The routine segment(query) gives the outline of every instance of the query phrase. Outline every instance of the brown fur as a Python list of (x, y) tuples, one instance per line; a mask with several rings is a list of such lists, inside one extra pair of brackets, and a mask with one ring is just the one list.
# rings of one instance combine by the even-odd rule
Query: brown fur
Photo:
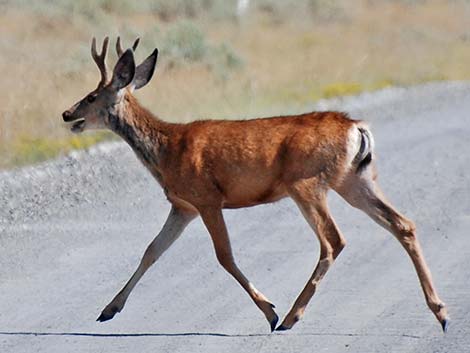
[(319, 177), (325, 180), (326, 186), (333, 187), (345, 172), (342, 162), (347, 152), (345, 144), (349, 130), (357, 122), (348, 118), (346, 114), (337, 112), (310, 113), (296, 116), (280, 117), (235, 121), (213, 120), (198, 121), (188, 124), (170, 124), (157, 119), (149, 112), (141, 108), (130, 94), (126, 96), (128, 123), (146, 137), (146, 148), (154, 153), (158, 161), (157, 165), (146, 165), (152, 173), (158, 172), (161, 177), (159, 181), (163, 188), (171, 190), (167, 196), (173, 202), (185, 202), (197, 209), (203, 206), (211, 206), (225, 208), (238, 208), (276, 201), (288, 195), (287, 187), (298, 180)]

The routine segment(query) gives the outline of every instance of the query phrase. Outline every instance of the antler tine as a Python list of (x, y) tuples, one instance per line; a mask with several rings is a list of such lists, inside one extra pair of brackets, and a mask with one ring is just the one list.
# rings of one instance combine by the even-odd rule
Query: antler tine
[(100, 85), (104, 85), (107, 81), (106, 56), (108, 48), (109, 41), (109, 37), (105, 37), (103, 43), (101, 52), (98, 56), (98, 54), (96, 50), (96, 39), (94, 36), (92, 40), (91, 54), (101, 73), (101, 78)]
[(137, 37), (132, 47), (133, 51), (135, 51), (140, 41), (140, 39), (141, 38)]
[(121, 45), (120, 36), (117, 37), (116, 46), (116, 51), (118, 58), (123, 54), (123, 50)]
[[(124, 52), (124, 51), (121, 45), (121, 41), (119, 36), (117, 37), (116, 46), (116, 52), (119, 58)], [(135, 51), (140, 41), (140, 40), (139, 36), (135, 41), (132, 47), (133, 51)]]

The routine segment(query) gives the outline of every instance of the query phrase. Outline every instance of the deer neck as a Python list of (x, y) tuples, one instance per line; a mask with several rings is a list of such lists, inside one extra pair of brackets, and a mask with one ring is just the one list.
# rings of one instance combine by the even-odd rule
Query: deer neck
[(161, 148), (167, 138), (167, 133), (165, 128), (167, 124), (160, 120), (146, 109), (142, 107), (132, 95), (126, 94), (117, 106), (115, 111), (109, 115), (109, 128), (127, 142), (142, 162), (148, 167), (153, 169), (158, 167)]

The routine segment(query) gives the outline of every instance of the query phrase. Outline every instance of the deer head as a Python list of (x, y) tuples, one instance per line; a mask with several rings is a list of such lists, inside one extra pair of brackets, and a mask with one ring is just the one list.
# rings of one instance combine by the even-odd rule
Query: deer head
[(85, 130), (94, 129), (105, 129), (109, 127), (109, 119), (110, 115), (116, 115), (125, 96), (146, 85), (152, 77), (155, 69), (158, 55), (158, 49), (155, 49), (150, 56), (145, 59), (141, 64), (136, 67), (133, 53), (139, 42), (139, 38), (135, 41), (133, 47), (123, 51), (121, 45), (119, 36), (116, 43), (116, 51), (119, 58), (113, 70), (111, 79), (108, 79), (106, 64), (106, 55), (110, 38), (106, 37), (103, 42), (101, 53), (98, 54), (96, 48), (96, 38), (92, 39), (91, 54), (101, 73), (101, 78), (96, 89), (92, 91), (81, 100), (62, 113), (64, 122), (72, 122), (71, 131), (75, 133), (80, 133)]

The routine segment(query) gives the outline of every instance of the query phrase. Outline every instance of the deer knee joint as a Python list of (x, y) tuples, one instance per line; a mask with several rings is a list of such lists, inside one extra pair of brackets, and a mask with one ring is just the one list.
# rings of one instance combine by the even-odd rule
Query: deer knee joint
[(414, 223), (412, 221), (405, 218), (401, 218), (395, 223), (395, 227), (396, 227), (398, 233), (403, 240), (408, 242), (412, 242), (415, 240), (416, 236), (416, 227)]
[(397, 237), (402, 238), (414, 238), (415, 234), (416, 227), (414, 222), (401, 215), (394, 210), (389, 208), (384, 208), (383, 213), (382, 211), (382, 216), (390, 226), (392, 231)]
[(346, 245), (346, 242), (344, 238), (340, 238), (335, 244), (334, 242), (333, 251), (333, 258), (335, 258), (339, 255)]
[(402, 231), (413, 236), (415, 235), (416, 227), (414, 223), (410, 220), (406, 219), (402, 219), (400, 222), (400, 224)]
[(343, 237), (336, 239), (333, 241), (330, 240), (325, 246), (322, 250), (322, 254), (321, 257), (320, 262), (324, 261), (333, 262), (340, 253), (344, 248), (346, 244), (346, 242)]
[(234, 265), (234, 263), (233, 256), (226, 254), (221, 254), (217, 253), (216, 256), (218, 261), (220, 265), (226, 269), (229, 269), (233, 267)]
[(440, 301), (436, 298), (430, 298), (426, 300), (428, 306), (433, 312), (437, 312), (441, 310), (442, 309), (446, 308), (446, 304)]

